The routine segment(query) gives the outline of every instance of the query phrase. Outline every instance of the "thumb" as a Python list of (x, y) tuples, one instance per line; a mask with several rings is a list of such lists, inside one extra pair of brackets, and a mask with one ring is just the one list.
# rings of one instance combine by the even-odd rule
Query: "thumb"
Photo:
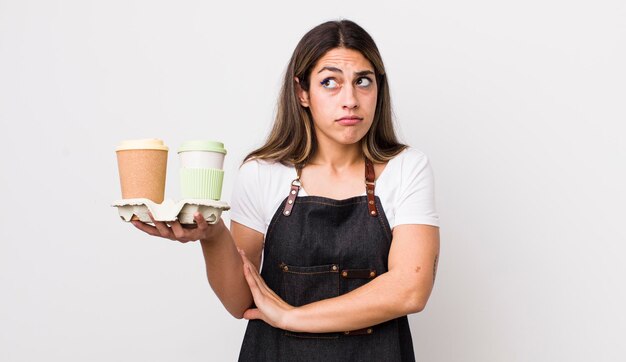
[(261, 313), (257, 308), (253, 308), (245, 311), (243, 315), (243, 318), (247, 320), (260, 319), (262, 319), (261, 314)]

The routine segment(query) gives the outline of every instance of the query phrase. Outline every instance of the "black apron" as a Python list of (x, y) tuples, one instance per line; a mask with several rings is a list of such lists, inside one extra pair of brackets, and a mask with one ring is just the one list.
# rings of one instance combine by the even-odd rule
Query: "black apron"
[[(379, 199), (374, 193), (374, 169), (370, 161), (366, 159), (366, 195), (340, 200), (314, 196), (296, 198), (300, 187), (299, 179), (294, 180), (289, 196), (282, 202), (272, 219), (265, 237), (264, 254), (261, 276), (272, 290), (292, 306), (298, 306), (348, 293), (388, 270), (387, 264), (392, 235), (390, 227)], [(407, 317), (403, 316), (371, 327), (359, 330), (333, 333), (298, 333), (277, 329), (260, 320), (249, 320), (238, 361), (305, 361), (309, 362), (356, 361), (415, 361), (411, 335)]]

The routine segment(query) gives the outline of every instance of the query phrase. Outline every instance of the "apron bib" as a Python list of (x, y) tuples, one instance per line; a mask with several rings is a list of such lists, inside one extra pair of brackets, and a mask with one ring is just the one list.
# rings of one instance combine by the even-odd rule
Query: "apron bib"
[[(366, 195), (340, 200), (314, 196), (297, 197), (300, 186), (298, 179), (294, 180), (290, 192), (272, 218), (266, 234), (261, 275), (269, 287), (289, 304), (297, 307), (309, 303), (342, 295), (360, 287), (387, 270), (387, 262), (392, 236), (390, 227), (379, 199), (374, 193), (374, 171), (370, 161), (366, 159)], [(308, 361), (415, 361), (408, 318), (404, 316), (361, 330), (330, 333), (298, 333), (277, 329), (260, 320), (249, 321), (240, 352), (239, 361)]]

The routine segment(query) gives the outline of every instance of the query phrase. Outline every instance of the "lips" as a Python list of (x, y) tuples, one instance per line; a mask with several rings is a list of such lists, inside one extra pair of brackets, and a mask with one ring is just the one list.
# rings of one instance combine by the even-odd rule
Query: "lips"
[(341, 125), (346, 126), (351, 126), (356, 124), (362, 121), (363, 120), (361, 117), (355, 116), (345, 116), (335, 121)]

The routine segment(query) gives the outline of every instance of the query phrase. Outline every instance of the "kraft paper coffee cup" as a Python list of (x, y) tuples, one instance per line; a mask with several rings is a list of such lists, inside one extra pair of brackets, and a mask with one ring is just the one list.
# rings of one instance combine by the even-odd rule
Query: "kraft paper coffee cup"
[(212, 141), (187, 141), (181, 145), (178, 151), (181, 164), (180, 173), (182, 198), (205, 199), (219, 200), (221, 197), (222, 186), (224, 173), (223, 168), (224, 160), (226, 153), (223, 143)]
[(139, 139), (137, 140), (127, 140), (123, 141), (117, 146), (116, 150), (122, 195), (122, 199), (137, 198), (147, 198), (158, 204), (162, 203), (164, 198), (168, 151), (168, 147), (159, 139)]

